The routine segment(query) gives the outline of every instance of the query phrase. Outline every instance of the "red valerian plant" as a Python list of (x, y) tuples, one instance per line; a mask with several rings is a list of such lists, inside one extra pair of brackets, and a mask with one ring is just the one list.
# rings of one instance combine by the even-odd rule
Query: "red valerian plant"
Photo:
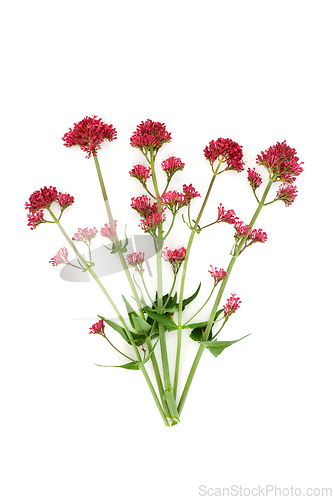
[[(262, 189), (263, 177), (253, 168), (247, 168), (247, 180), (257, 202), (257, 207), (251, 219), (241, 220), (232, 208), (226, 209), (221, 202), (217, 208), (217, 218), (201, 225), (205, 215), (205, 209), (218, 175), (228, 171), (242, 174), (245, 164), (241, 145), (230, 139), (219, 138), (210, 142), (203, 152), (211, 167), (212, 176), (206, 193), (201, 195), (191, 183), (169, 189), (169, 185), (177, 172), (184, 170), (185, 164), (180, 158), (173, 156), (157, 161), (157, 154), (164, 144), (172, 141), (164, 123), (148, 120), (140, 122), (130, 139), (130, 145), (143, 153), (143, 163), (135, 164), (129, 172), (130, 177), (137, 180), (146, 192), (131, 198), (131, 206), (138, 216), (139, 227), (152, 237), (156, 252), (156, 279), (153, 294), (144, 277), (145, 253), (141, 250), (127, 253), (128, 238), (119, 239), (117, 223), (112, 214), (97, 154), (104, 141), (114, 141), (117, 136), (116, 128), (93, 115), (78, 122), (62, 137), (65, 147), (78, 146), (87, 154), (87, 158), (93, 157), (107, 214), (107, 218), (100, 230), (101, 237), (109, 239), (110, 248), (103, 244), (107, 253), (116, 254), (122, 265), (129, 288), (130, 298), (123, 297), (128, 316), (122, 316), (117, 305), (93, 269), (91, 244), (99, 232), (96, 228), (79, 228), (71, 238), (59, 222), (64, 210), (75, 202), (70, 194), (61, 193), (54, 187), (44, 187), (32, 193), (26, 205), (29, 229), (35, 229), (42, 223), (55, 223), (77, 258), (77, 265), (70, 261), (68, 248), (62, 247), (49, 262), (54, 266), (68, 265), (89, 273), (109, 302), (118, 321), (101, 316), (90, 328), (89, 333), (100, 335), (127, 361), (119, 367), (141, 371), (165, 425), (172, 426), (178, 423), (195, 373), (203, 353), (207, 350), (217, 358), (226, 348), (248, 336), (233, 340), (217, 339), (226, 324), (240, 307), (241, 299), (233, 292), (221, 308), (220, 304), (233, 268), (240, 255), (255, 243), (266, 243), (267, 235), (263, 229), (254, 227), (262, 208), (281, 200), (287, 208), (295, 201), (297, 190), (294, 182), (303, 170), (295, 150), (282, 141), (268, 148), (257, 156), (257, 165), (268, 170), (268, 180)], [(186, 278), (191, 270), (189, 261), (195, 237), (199, 237), (206, 228), (223, 222), (234, 228), (230, 262), (224, 268), (211, 265), (208, 271), (213, 280), (211, 292), (192, 316), (186, 319), (188, 305), (196, 300), (200, 292), (201, 283), (185, 297)], [(197, 346), (197, 352), (182, 392), (178, 388), (183, 336), (186, 331)], [(165, 244), (174, 226), (175, 219), (183, 209), (182, 217), (185, 227), (177, 236), (180, 246), (172, 250)], [(170, 363), (169, 337), (174, 336), (176, 331), (177, 344), (172, 365)], [(88, 248), (89, 258), (85, 259), (78, 250), (82, 242)], [(165, 274), (171, 271), (173, 276), (171, 288), (166, 288)], [(162, 189), (157, 174), (158, 167), (164, 173), (165, 183)], [(273, 184), (278, 184), (276, 194), (267, 202), (268, 196)], [(145, 368), (148, 361), (152, 366), (155, 384)], [(199, 321), (193, 320), (201, 311), (206, 319)], [(195, 218), (189, 213), (199, 205)], [(221, 235), (225, 232), (222, 224), (218, 226)], [(160, 349), (160, 362), (155, 354)], [(125, 346), (121, 349), (117, 346), (121, 341)], [(136, 276), (140, 276), (141, 286), (137, 282)], [(175, 367), (172, 377), (170, 366)]]

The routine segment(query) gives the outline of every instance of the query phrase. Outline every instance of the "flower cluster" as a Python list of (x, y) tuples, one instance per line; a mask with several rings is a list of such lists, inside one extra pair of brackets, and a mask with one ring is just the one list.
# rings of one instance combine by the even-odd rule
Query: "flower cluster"
[(183, 207), (187, 205), (188, 205), (189, 201), (186, 195), (178, 192), (176, 191), (167, 191), (159, 198), (161, 202), (162, 205), (170, 209), (174, 214), (178, 211)]
[(239, 220), (234, 224), (234, 226), (236, 231), (235, 236), (236, 240), (240, 239), (242, 237), (249, 234), (251, 230), (250, 226), (244, 223), (243, 221)]
[(29, 210), (28, 217), (28, 225), (31, 229), (35, 229), (38, 225), (42, 223), (47, 222), (44, 218), (44, 209), (50, 209), (51, 205), (55, 202), (59, 204), (61, 211), (61, 215), (66, 208), (74, 203), (74, 198), (68, 194), (59, 193), (56, 188), (51, 186), (49, 188), (45, 186), (39, 190), (36, 190), (29, 198), (29, 202), (25, 202), (25, 208)]
[(172, 251), (166, 247), (165, 248), (162, 252), (162, 254), (163, 258), (171, 264), (174, 274), (177, 274), (186, 256), (186, 249), (183, 247), (176, 249)]
[(294, 201), (297, 196), (298, 191), (296, 187), (297, 186), (292, 185), (288, 183), (283, 183), (279, 188), (276, 195), (275, 200), (280, 200), (284, 202), (287, 207), (291, 205)]
[(145, 254), (141, 252), (137, 253), (138, 252), (133, 252), (135, 253), (129, 254), (126, 257), (129, 265), (133, 266), (138, 273), (142, 274), (144, 271), (143, 267), (143, 263), (145, 259)]
[(282, 143), (277, 142), (275, 145), (270, 147), (259, 155), (257, 155), (257, 159), (256, 161), (258, 165), (263, 165), (269, 172), (270, 176), (274, 176), (276, 181), (291, 183), (295, 181), (297, 176), (304, 170), (301, 166), (304, 162), (299, 162), (299, 159), (296, 155), (296, 150), (288, 146), (284, 140)]
[(158, 225), (162, 223), (165, 219), (165, 215), (161, 212), (156, 212), (149, 216), (148, 216), (140, 221), (141, 222), (140, 226), (143, 231), (151, 234), (155, 234), (155, 231)]
[(89, 334), (98, 334), (103, 336), (104, 338), (105, 336), (104, 329), (105, 327), (104, 322), (105, 321), (101, 320), (92, 325), (90, 328)]
[(260, 174), (255, 171), (255, 169), (251, 169), (249, 167), (247, 171), (248, 173), (248, 180), (253, 190), (255, 190), (260, 186), (262, 182), (262, 178)]
[(249, 241), (253, 243), (255, 242), (259, 242), (263, 243), (267, 241), (267, 233), (265, 232), (261, 229), (253, 229), (249, 234), (247, 240), (251, 240)]
[(172, 156), (167, 159), (166, 159), (161, 163), (161, 167), (167, 175), (167, 179), (169, 182), (175, 172), (179, 171), (184, 169), (185, 163), (182, 162), (180, 158), (177, 158), (173, 156)]
[(116, 229), (117, 225), (117, 221), (115, 219), (114, 221), (114, 225), (112, 225), (109, 223), (105, 223), (103, 228), (101, 228), (101, 232), (100, 230), (102, 236), (110, 239), (113, 243), (117, 236)]
[(225, 269), (219, 268), (221, 269), (214, 268), (211, 264), (211, 270), (208, 270), (208, 271), (214, 279), (214, 286), (216, 286), (226, 275), (226, 271), (223, 270)]
[(53, 258), (49, 261), (53, 266), (57, 266), (60, 264), (69, 264), (68, 257), (68, 252), (67, 248), (64, 247), (60, 249)]
[(235, 313), (238, 308), (240, 307), (241, 301), (239, 297), (237, 297), (233, 292), (230, 297), (224, 306), (224, 317), (226, 321), (231, 315), (231, 314)]
[(89, 246), (91, 242), (91, 240), (95, 237), (98, 232), (95, 226), (93, 229), (84, 228), (84, 229), (79, 228), (77, 233), (75, 233), (72, 239), (74, 241), (78, 242), (80, 241), (85, 243)]
[(188, 185), (184, 184), (183, 187), (183, 192), (186, 197), (187, 201), (187, 204), (193, 199), (201, 196), (195, 189), (192, 185), (193, 184)]
[(226, 211), (222, 205), (221, 203), (218, 208), (218, 217), (216, 222), (225, 222), (229, 224), (234, 225), (238, 220), (238, 218), (235, 213), (232, 209)]
[(134, 166), (132, 170), (129, 172), (130, 176), (136, 178), (144, 185), (146, 184), (148, 178), (151, 177), (151, 169), (150, 167), (148, 168), (143, 165), (139, 164)]
[(84, 152), (88, 153), (86, 158), (90, 158), (91, 154), (97, 157), (97, 150), (99, 150), (103, 141), (106, 140), (111, 141), (117, 139), (117, 133), (114, 127), (105, 123), (95, 115), (91, 117), (86, 117), (78, 123), (75, 123), (73, 129), (70, 128), (68, 132), (62, 138), (66, 147), (79, 146)]
[(139, 197), (133, 197), (131, 200), (131, 208), (132, 208), (138, 212), (141, 216), (145, 218), (157, 213), (158, 211), (158, 206), (156, 202), (153, 203), (151, 199), (146, 195), (143, 195)]
[(166, 128), (164, 123), (155, 122), (150, 119), (145, 120), (147, 121), (142, 121), (137, 127), (135, 131), (132, 135), (130, 139), (130, 143), (132, 147), (138, 148), (146, 155), (149, 151), (153, 151), (157, 152), (163, 144), (171, 141), (171, 133), (167, 132)]
[(237, 143), (229, 139), (217, 138), (219, 139), (210, 141), (209, 145), (205, 147), (204, 152), (204, 156), (210, 163), (212, 167), (217, 158), (220, 163), (226, 163), (224, 170), (234, 170), (240, 172), (244, 170), (244, 165), (242, 147)]

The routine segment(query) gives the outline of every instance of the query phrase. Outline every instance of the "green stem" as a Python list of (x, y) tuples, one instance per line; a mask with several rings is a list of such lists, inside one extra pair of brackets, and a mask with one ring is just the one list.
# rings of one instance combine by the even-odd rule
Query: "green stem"
[[(164, 325), (159, 322), (159, 333), (161, 354), (163, 371), (164, 383), (165, 391), (164, 396), (167, 402), (171, 418), (175, 423), (179, 421), (179, 415), (178, 415), (176, 402), (172, 390), (170, 374)], [(157, 304), (159, 311), (163, 311), (162, 274), (162, 258), (163, 236), (163, 223), (161, 222), (158, 227), (157, 250), (156, 258), (157, 266)], [(151, 150), (150, 158), (150, 162), (152, 174), (152, 179), (157, 200), (158, 210), (161, 214), (162, 209), (156, 176), (155, 167), (155, 158)]]
[[(206, 328), (203, 337), (203, 341), (207, 340), (208, 336), (213, 325), (214, 318), (224, 291), (231, 272), (235, 262), (246, 242), (248, 235), (245, 235), (240, 241), (236, 248), (234, 255), (231, 259), (227, 269), (225, 278), (222, 281)], [(200, 345), (190, 371), (182, 394), (178, 406), (178, 412), (181, 413), (190, 387), (195, 373), (205, 347), (202, 343)], [(275, 180), (274, 176), (268, 183), (264, 192), (261, 200), (249, 224), (252, 229), (253, 225), (257, 219), (262, 208), (263, 208), (266, 197), (272, 184)]]
[[(107, 194), (101, 170), (97, 156), (93, 156), (100, 185), (104, 202), (105, 202), (106, 209), (109, 221), (111, 226), (115, 228), (115, 222), (114, 221), (109, 203)], [(141, 307), (139, 298), (133, 281), (126, 262), (124, 255), (122, 251), (118, 249), (117, 252), (128, 281), (132, 290), (135, 299), (138, 306), (139, 312), (142, 319), (144, 319), (144, 315)], [(116, 229), (115, 229), (115, 233), (114, 242), (118, 244), (119, 240)]]
[[(138, 295), (132, 278), (130, 273), (124, 256), (120, 249), (117, 251), (118, 255), (133, 293), (133, 295), (138, 307), (139, 313), (142, 319), (144, 319), (144, 315)], [(101, 170), (97, 156), (93, 156), (100, 184), (103, 197), (105, 203), (109, 221), (112, 227), (115, 227), (114, 220), (112, 215), (104, 182)], [(151, 357), (152, 365), (153, 363), (157, 384), (158, 382), (158, 378), (161, 379), (158, 366), (154, 352)], [(119, 242), (117, 232), (115, 232), (115, 243)], [(145, 189), (149, 192), (146, 186)], [(162, 404), (164, 405), (162, 399)]]
[(210, 299), (215, 289), (215, 285), (214, 285), (212, 290), (207, 299), (205, 302), (195, 314), (187, 321), (186, 322), (182, 327), (185, 328), (187, 324), (191, 322), (196, 315), (203, 309)]
[[(58, 220), (53, 213), (50, 208), (48, 210), (52, 218), (75, 253), (82, 262), (95, 281), (101, 289), (114, 310), (123, 326), (130, 340), (138, 361), (140, 364), (142, 360), (140, 354), (131, 334), (120, 312), (113, 301), (103, 285), (97, 276), (89, 265), (82, 256), (75, 246), (72, 241), (67, 234)], [(145, 378), (158, 409), (165, 424), (165, 425), (169, 426), (169, 423), (164, 413), (154, 388), (146, 371), (144, 365), (140, 365), (141, 370)]]
[(174, 395), (176, 398), (177, 391), (179, 374), (180, 362), (181, 349), (182, 337), (182, 312), (185, 280), (189, 256), (194, 237), (202, 215), (205, 208), (214, 183), (217, 175), (218, 168), (214, 173), (207, 191), (206, 195), (199, 213), (190, 235), (186, 250), (186, 254), (185, 259), (183, 265), (183, 269), (180, 288), (179, 302), (178, 319), (177, 349), (176, 356), (175, 370), (174, 383)]

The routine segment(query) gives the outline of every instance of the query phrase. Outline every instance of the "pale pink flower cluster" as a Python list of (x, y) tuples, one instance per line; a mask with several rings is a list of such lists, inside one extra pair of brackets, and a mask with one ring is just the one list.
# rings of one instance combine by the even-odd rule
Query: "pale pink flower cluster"
[(73, 238), (72, 239), (73, 241), (80, 242), (80, 241), (85, 243), (89, 246), (91, 242), (91, 240), (95, 237), (98, 232), (98, 231), (95, 226), (93, 229), (83, 228), (85, 229), (78, 228), (78, 232), (74, 234)]
[(113, 227), (110, 223), (105, 223), (103, 228), (101, 228), (101, 235), (104, 237), (109, 238), (113, 243), (117, 235), (116, 230), (117, 222), (115, 219)]
[(135, 253), (129, 254), (126, 257), (129, 265), (133, 266), (137, 272), (142, 273), (144, 270), (142, 265), (145, 259), (145, 254), (141, 252), (137, 253), (138, 252), (133, 252)]
[(57, 266), (60, 264), (69, 264), (68, 259), (68, 252), (67, 248), (64, 247), (60, 249), (53, 258), (49, 261), (53, 266)]

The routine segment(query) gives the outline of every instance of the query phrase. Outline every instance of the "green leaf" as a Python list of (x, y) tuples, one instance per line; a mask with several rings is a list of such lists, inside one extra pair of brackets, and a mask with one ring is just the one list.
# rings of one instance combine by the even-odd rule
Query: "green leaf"
[(233, 341), (206, 341), (200, 342), (216, 357), (222, 353), (224, 349), (225, 349), (233, 344), (238, 342), (246, 337), (250, 335), (251, 334), (248, 334), (241, 338)]
[(132, 317), (135, 326), (135, 330), (140, 333), (140, 332), (145, 331), (147, 332), (150, 331), (151, 327), (145, 320), (140, 317), (133, 316), (133, 319)]
[(147, 306), (148, 307), (144, 307), (144, 311), (146, 312), (148, 316), (159, 323), (161, 323), (166, 326), (167, 330), (170, 331), (178, 329), (178, 326), (174, 321), (170, 315), (164, 314), (165, 315), (155, 312), (154, 310)]
[(134, 329), (136, 328), (133, 319), (133, 317), (139, 317), (139, 316), (134, 310), (125, 297), (122, 295), (127, 311), (130, 323), (131, 323), (131, 325)]
[[(201, 286), (201, 282), (200, 282), (198, 287), (195, 293), (189, 297), (183, 300), (182, 309), (183, 310), (184, 310), (186, 306), (196, 298), (199, 292)], [(179, 308), (179, 303), (178, 306)]]
[(99, 315), (97, 316), (99, 317), (103, 320), (112, 328), (118, 332), (124, 339), (127, 343), (131, 344), (131, 343), (125, 330), (125, 329), (116, 323), (103, 317)]
[(192, 340), (199, 342), (202, 340), (202, 336), (203, 332), (201, 328), (194, 328), (189, 336)]
[(105, 367), (118, 367), (131, 370), (139, 370), (140, 368), (139, 363), (135, 362), (131, 362), (123, 365), (101, 365), (94, 363), (96, 366)]

